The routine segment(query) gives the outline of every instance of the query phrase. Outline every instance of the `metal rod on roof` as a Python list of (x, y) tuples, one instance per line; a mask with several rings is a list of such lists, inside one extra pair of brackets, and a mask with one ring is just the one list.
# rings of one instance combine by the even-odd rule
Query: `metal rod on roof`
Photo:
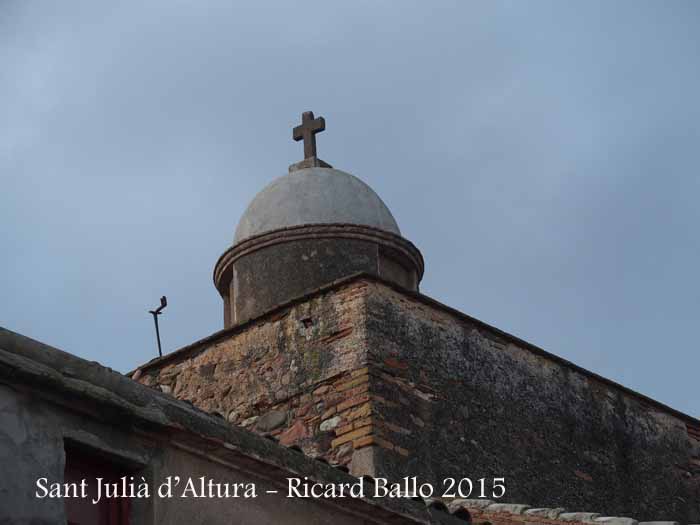
[(153, 316), (156, 331), (157, 341), (159, 356), (162, 357), (161, 341), (160, 340), (159, 329), (158, 316), (161, 314), (163, 309), (167, 306), (167, 300), (166, 296), (162, 296), (160, 300), (160, 306), (155, 310), (148, 310)]

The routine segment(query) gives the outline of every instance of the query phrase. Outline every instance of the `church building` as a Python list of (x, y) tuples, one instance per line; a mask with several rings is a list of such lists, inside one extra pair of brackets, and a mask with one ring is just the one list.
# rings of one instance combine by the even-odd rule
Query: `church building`
[(33, 521), (25, 519), (45, 503), (31, 505), (34, 489), (25, 485), (47, 467), (56, 477), (108, 471), (113, 478), (126, 471), (152, 480), (173, 472), (215, 472), (241, 481), (259, 477), (272, 488), (291, 473), (321, 480), (370, 480), (431, 485), (435, 492), (393, 500), (389, 498), (270, 500), (187, 501), (131, 500), (129, 509), (105, 510), (123, 517), (102, 523), (436, 523), (542, 524), (589, 523), (635, 525), (639, 522), (700, 523), (700, 421), (443, 304), (419, 291), (426, 264), (418, 247), (402, 235), (399, 225), (379, 196), (360, 179), (319, 159), (314, 135), (325, 129), (325, 120), (306, 111), (292, 138), (304, 141), (304, 159), (259, 191), (239, 220), (233, 240), (214, 264), (213, 282), (222, 299), (222, 331), (137, 367), (126, 377), (7, 331), (0, 332), (0, 455), (14, 479), (0, 479), (0, 505), (24, 505), (4, 523), (66, 523), (48, 519), (59, 503)]

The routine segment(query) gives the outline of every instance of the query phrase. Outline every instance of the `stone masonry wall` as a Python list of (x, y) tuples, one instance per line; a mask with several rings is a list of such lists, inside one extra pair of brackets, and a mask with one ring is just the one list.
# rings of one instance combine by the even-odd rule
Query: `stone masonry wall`
[(505, 502), (596, 511), (609, 516), (634, 516), (640, 520), (671, 519), (686, 523), (700, 523), (700, 431), (696, 422), (531, 347), (516, 339), (419, 296), (403, 293), (368, 277), (346, 282), (263, 316), (254, 323), (224, 332), (219, 336), (144, 367), (134, 378), (261, 434), (273, 436), (286, 446), (298, 445), (306, 454), (350, 467), (351, 472), (398, 479), (411, 475), (440, 487), (445, 477), (506, 478)]
[(372, 283), (367, 291), (368, 364), (373, 398), (372, 415), (382, 434), (373, 460), (378, 474), (394, 478), (416, 475), (435, 484), (447, 477), (506, 478), (506, 501), (544, 507), (566, 507), (646, 520), (673, 519), (687, 523), (700, 522), (700, 443), (695, 420), (682, 418), (631, 393), (533, 349), (511, 337), (456, 313), (407, 295), (379, 283)]
[(135, 376), (139, 381), (191, 402), (203, 410), (219, 414), (230, 422), (275, 438), (287, 446), (297, 445), (309, 456), (322, 458), (335, 465), (350, 465), (353, 449), (365, 446), (372, 429), (368, 389), (369, 385), (368, 369), (364, 365), (366, 360), (364, 298), (367, 283), (359, 282), (302, 303), (277, 311), (240, 331), (149, 368)]

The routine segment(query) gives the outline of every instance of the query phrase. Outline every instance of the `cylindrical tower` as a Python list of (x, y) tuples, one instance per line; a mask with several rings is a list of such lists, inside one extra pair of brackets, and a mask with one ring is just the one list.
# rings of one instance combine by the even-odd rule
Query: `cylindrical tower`
[(336, 169), (316, 158), (314, 148), (312, 157), (290, 167), (289, 174), (276, 179), (254, 198), (244, 213), (237, 227), (233, 244), (217, 261), (214, 271), (214, 282), (224, 301), (224, 326), (229, 327), (257, 316), (274, 307), (339, 279), (361, 272), (377, 276), (407, 289), (417, 291), (423, 272), (423, 259), (419, 250), (409, 241), (402, 237), (398, 226), (388, 208), (374, 191), (357, 177)]

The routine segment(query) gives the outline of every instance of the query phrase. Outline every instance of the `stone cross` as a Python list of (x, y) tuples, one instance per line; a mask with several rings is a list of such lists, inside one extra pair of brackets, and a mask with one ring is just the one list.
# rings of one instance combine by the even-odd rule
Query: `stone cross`
[(307, 159), (317, 157), (316, 139), (315, 134), (325, 130), (325, 119), (322, 117), (314, 118), (313, 112), (307, 111), (302, 114), (302, 124), (293, 129), (293, 139), (296, 141), (304, 140), (304, 158)]

